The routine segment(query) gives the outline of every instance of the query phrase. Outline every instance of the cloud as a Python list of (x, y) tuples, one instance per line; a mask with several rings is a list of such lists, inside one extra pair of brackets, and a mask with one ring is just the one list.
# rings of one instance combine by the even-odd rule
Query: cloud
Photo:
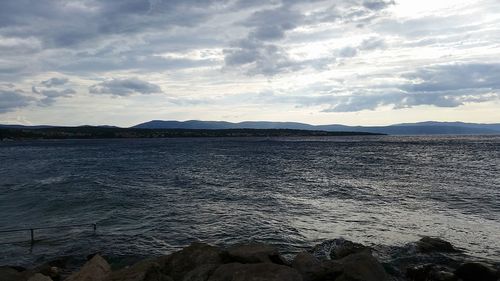
[[(57, 102), (64, 99), (64, 108), (72, 108), (86, 118), (88, 111), (81, 108), (81, 100), (92, 106), (95, 112), (105, 112), (110, 103), (101, 101), (116, 96), (122, 96), (119, 102), (140, 106), (140, 110), (162, 104), (171, 107), (172, 112), (186, 111), (183, 116), (212, 116), (212, 107), (229, 104), (247, 108), (264, 103), (280, 106), (315, 107), (318, 111), (351, 112), (384, 108), (409, 108), (421, 106), (458, 107), (472, 103), (490, 103), (498, 100), (498, 61), (500, 38), (499, 2), (492, 0), (423, 3), (417, 5), (411, 1), (373, 0), (254, 0), (109, 0), (39, 1), (0, 1), (0, 83), (9, 100), (19, 100), (19, 107), (7, 106), (14, 109), (28, 105), (51, 106), (48, 116), (61, 114)], [(260, 92), (268, 89), (271, 94), (248, 97), (247, 92)], [(92, 95), (84, 94), (75, 99), (81, 89), (87, 89)], [(101, 81), (98, 77), (116, 77)], [(147, 95), (164, 92), (170, 95)], [(195, 113), (190, 104), (199, 107)], [(4, 83), (13, 83), (9, 89)]]
[(387, 45), (384, 39), (379, 37), (369, 37), (371, 38), (364, 39), (361, 43), (358, 48), (361, 50), (367, 50), (384, 49), (388, 46)]
[(408, 73), (401, 74), (401, 78), (406, 79), (404, 83), (391, 85), (383, 85), (371, 90), (367, 89), (364, 93), (355, 93), (349, 96), (332, 98), (332, 105), (323, 111), (330, 112), (351, 112), (363, 110), (373, 110), (382, 106), (391, 106), (396, 109), (425, 105), (440, 107), (457, 107), (465, 104), (500, 100), (500, 82), (498, 78), (500, 74), (500, 64), (456, 63), (424, 67)]
[(50, 87), (63, 85), (67, 83), (70, 80), (67, 78), (59, 78), (55, 77), (41, 82), (43, 85), (50, 88)]
[(243, 22), (243, 25), (254, 28), (254, 30), (250, 32), (249, 37), (259, 40), (275, 40), (284, 38), (286, 31), (296, 28), (304, 19), (304, 15), (297, 11), (292, 10), (289, 6), (283, 5), (274, 9), (262, 10), (255, 12)]
[(409, 92), (441, 92), (445, 91), (476, 90), (495, 91), (500, 89), (500, 64), (488, 63), (456, 63), (452, 64), (437, 65), (419, 69), (417, 71), (402, 75), (403, 77), (413, 82), (402, 87)]
[(125, 79), (113, 79), (109, 80), (93, 85), (89, 87), (89, 92), (93, 94), (108, 94), (118, 96), (128, 96), (134, 94), (144, 94), (161, 93), (162, 91), (158, 85), (141, 80), (137, 78), (127, 78)]
[(357, 48), (352, 47), (348, 46), (349, 47), (345, 47), (339, 50), (338, 55), (341, 57), (352, 57), (356, 56), (358, 52)]
[(292, 104), (302, 107), (318, 106), (323, 107), (322, 112), (356, 112), (366, 110), (375, 110), (381, 107), (389, 107), (395, 109), (410, 108), (423, 105), (428, 106), (452, 108), (461, 106), (470, 103), (500, 101), (500, 82), (497, 78), (500, 74), (500, 64), (489, 64), (462, 63), (456, 64), (435, 65), (421, 68), (414, 71), (395, 74), (399, 79), (400, 83), (370, 84), (370, 77), (360, 77), (361, 81), (366, 80), (371, 87), (353, 84), (319, 84), (307, 85), (291, 94), (288, 89), (269, 90), (254, 94), (243, 95), (241, 99), (253, 104)]
[[(70, 97), (77, 93), (76, 92), (75, 90), (69, 88), (60, 90), (52, 89), (38, 89), (37, 87), (33, 86), (32, 87), (32, 92), (41, 96), (39, 100), (39, 105), (44, 106), (49, 106), (55, 103), (57, 99), (64, 97)], [(45, 86), (48, 87), (52, 87), (52, 85), (50, 86)]]
[(393, 1), (383, 1), (377, 0), (379, 1), (375, 1), (371, 0), (373, 1), (365, 1), (363, 2), (363, 6), (371, 10), (381, 10), (386, 8), (391, 5), (393, 5), (396, 3)]
[(224, 50), (225, 60), (226, 67), (237, 67), (241, 69), (245, 69), (246, 73), (250, 75), (262, 74), (271, 76), (280, 73), (290, 71), (301, 66), (294, 62), (283, 48), (273, 44), (266, 44), (256, 40), (243, 40), (237, 43), (237, 47)]
[(0, 114), (9, 112), (14, 111), (17, 109), (25, 107), (30, 105), (34, 98), (24, 95), (22, 91), (14, 89), (11, 87), (7, 87), (5, 88), (0, 88)]

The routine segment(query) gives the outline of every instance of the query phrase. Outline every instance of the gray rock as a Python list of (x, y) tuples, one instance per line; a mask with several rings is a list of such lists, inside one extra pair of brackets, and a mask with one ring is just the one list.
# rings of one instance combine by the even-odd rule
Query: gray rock
[(194, 243), (180, 251), (174, 253), (161, 259), (160, 263), (162, 270), (166, 275), (170, 276), (175, 280), (182, 280), (187, 273), (203, 265), (220, 265), (223, 261), (223, 252), (218, 248), (202, 243)]
[(270, 263), (240, 264), (242, 263), (230, 263), (219, 266), (209, 279), (208, 281), (302, 281), (302, 277), (295, 269), (282, 265)]
[(51, 278), (52, 280), (57, 281), (61, 280), (61, 269), (55, 266), (51, 266), (50, 264), (46, 264), (37, 267), (31, 271), (35, 273), (40, 273)]
[(338, 238), (325, 241), (320, 244), (314, 246), (310, 251), (317, 257), (321, 259), (339, 259), (347, 256), (351, 254), (358, 253), (362, 252), (371, 253), (372, 249), (370, 247), (362, 245), (362, 244), (350, 241), (343, 238)]
[(343, 243), (339, 243), (330, 253), (330, 258), (333, 259), (340, 259), (352, 254), (363, 252), (365, 252), (371, 254), (371, 248), (368, 247), (361, 244), (346, 240), (343, 240)]
[(422, 237), (416, 244), (416, 247), (418, 251), (422, 253), (439, 252), (460, 252), (460, 250), (456, 249), (451, 243), (439, 238), (426, 237)]
[(498, 281), (499, 277), (497, 272), (489, 266), (485, 264), (477, 262), (468, 262), (470, 263), (465, 263), (460, 266), (455, 272), (456, 276), (465, 281), (475, 281), (479, 280), (484, 281)]
[(332, 267), (336, 270), (341, 270), (342, 272), (338, 279), (334, 279), (337, 281), (381, 281), (390, 280), (388, 275), (382, 265), (370, 254), (363, 252), (359, 253), (353, 254), (339, 260), (333, 261)]
[(129, 267), (128, 267), (112, 272), (105, 281), (173, 281), (170, 277), (162, 273), (161, 268), (157, 261), (154, 259), (148, 259), (139, 262)]
[(231, 247), (227, 249), (227, 253), (230, 259), (235, 262), (242, 263), (269, 263), (284, 264), (284, 259), (280, 255), (278, 251), (275, 247), (266, 244), (256, 243), (251, 244), (237, 245)]
[(85, 263), (83, 267), (79, 271), (74, 273), (64, 280), (66, 281), (104, 281), (111, 272), (110, 264), (109, 266), (108, 262), (99, 255), (95, 255), (92, 259)]
[(1, 281), (16, 281), (23, 280), (23, 273), (11, 267), (9, 267), (3, 266), (5, 267), (0, 267), (0, 273)]
[(217, 268), (220, 265), (212, 264), (206, 264), (198, 267), (192, 270), (185, 274), (182, 280), (185, 281), (207, 281), (209, 278)]
[(426, 265), (421, 265), (413, 267), (407, 269), (406, 275), (409, 280), (416, 281), (426, 281), (430, 280), (435, 281), (453, 281), (457, 280), (457, 278), (454, 273), (453, 273), (447, 268), (440, 266), (432, 264), (424, 264)]
[(292, 263), (292, 267), (296, 269), (302, 276), (304, 281), (327, 281), (334, 280), (343, 273), (341, 269), (335, 262), (326, 261), (322, 262), (310, 253), (306, 252), (302, 252), (297, 255), (294, 259)]
[(49, 277), (40, 273), (37, 273), (35, 274), (28, 279), (28, 281), (51, 281), (53, 280)]

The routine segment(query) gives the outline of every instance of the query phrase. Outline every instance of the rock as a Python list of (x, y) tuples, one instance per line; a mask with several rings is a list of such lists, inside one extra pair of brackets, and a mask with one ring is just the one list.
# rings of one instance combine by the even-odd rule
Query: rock
[(11, 267), (3, 266), (4, 267), (0, 267), (0, 273), (1, 281), (15, 281), (22, 280), (23, 276), (23, 273)]
[(333, 267), (336, 271), (341, 270), (341, 275), (335, 281), (382, 281), (389, 280), (389, 277), (386, 272), (382, 265), (370, 254), (363, 252), (359, 253), (353, 254), (339, 260), (333, 261)]
[(339, 259), (347, 256), (351, 254), (358, 253), (362, 252), (371, 253), (371, 248), (363, 245), (359, 243), (352, 242), (343, 238), (336, 238), (338, 239), (327, 240), (320, 244), (314, 246), (310, 251), (317, 257), (321, 259)]
[(176, 280), (182, 280), (187, 273), (203, 265), (218, 265), (223, 263), (223, 252), (218, 248), (202, 243), (194, 243), (189, 246), (168, 256), (160, 258), (158, 262), (162, 268), (162, 272)]
[(416, 246), (418, 251), (423, 253), (438, 252), (460, 252), (459, 250), (454, 247), (451, 243), (446, 241), (439, 238), (426, 237), (422, 237), (416, 244)]
[(212, 264), (206, 264), (198, 267), (192, 270), (185, 274), (182, 280), (183, 281), (207, 281), (212, 274), (218, 267), (220, 265)]
[(31, 271), (36, 273), (40, 273), (51, 278), (52, 280), (57, 281), (61, 280), (61, 276), (60, 272), (61, 272), (60, 268), (59, 268), (55, 266), (51, 266), (50, 263), (39, 266), (32, 270)]
[(292, 263), (292, 267), (298, 271), (301, 275), (304, 281), (324, 281), (335, 280), (342, 272), (339, 268), (334, 266), (329, 262), (323, 263), (310, 253), (306, 252), (302, 252), (297, 255), (294, 259)]
[(426, 281), (430, 280), (435, 281), (454, 281), (458, 279), (449, 269), (444, 267), (431, 264), (424, 264), (426, 265), (421, 265), (407, 269), (406, 275), (409, 280), (414, 281)]
[(51, 281), (53, 280), (49, 277), (40, 273), (37, 273), (33, 275), (27, 280), (30, 281)]
[(275, 264), (267, 262), (268, 263), (258, 263), (250, 264), (232, 263), (220, 265), (208, 280), (209, 281), (285, 281), (302, 281), (302, 277), (295, 269), (282, 265)]
[(424, 281), (428, 280), (430, 273), (432, 269), (433, 265), (429, 264), (425, 264), (427, 265), (421, 265), (413, 267), (408, 268), (406, 271), (406, 276), (409, 280), (416, 281)]
[(456, 275), (454, 273), (447, 271), (436, 271), (431, 274), (431, 280), (440, 281), (456, 281), (457, 279)]
[(110, 266), (106, 260), (99, 255), (95, 255), (92, 259), (85, 263), (83, 267), (78, 272), (74, 273), (64, 280), (66, 281), (104, 281), (111, 271)]
[(251, 243), (253, 244), (237, 245), (233, 246), (227, 249), (227, 253), (230, 259), (235, 262), (242, 263), (274, 263), (284, 265), (284, 259), (280, 255), (278, 251), (275, 247), (269, 245), (258, 243)]
[(330, 253), (330, 258), (333, 259), (340, 259), (352, 254), (356, 253), (365, 252), (371, 254), (371, 250), (370, 248), (359, 243), (357, 243), (350, 241), (342, 239), (340, 244), (339, 242), (336, 247), (332, 248), (331, 252)]
[(163, 273), (162, 273), (160, 265), (153, 259), (147, 259), (139, 262), (129, 267), (124, 268), (113, 272), (106, 278), (106, 281), (172, 281), (173, 279)]
[(455, 271), (455, 275), (464, 281), (475, 281), (479, 280), (484, 281), (498, 281), (499, 277), (497, 272), (487, 265), (482, 263), (476, 262), (469, 262), (463, 264)]

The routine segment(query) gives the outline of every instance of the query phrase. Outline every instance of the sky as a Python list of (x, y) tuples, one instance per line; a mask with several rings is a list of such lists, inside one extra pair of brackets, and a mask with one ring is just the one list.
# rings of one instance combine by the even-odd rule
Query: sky
[(292, 121), (314, 124), (378, 125), (432, 120), (489, 123), (500, 123), (500, 0), (332, 0), (326, 1), (302, 0), (90, 0), (0, 0), (0, 124), (105, 125), (129, 126), (152, 120)]

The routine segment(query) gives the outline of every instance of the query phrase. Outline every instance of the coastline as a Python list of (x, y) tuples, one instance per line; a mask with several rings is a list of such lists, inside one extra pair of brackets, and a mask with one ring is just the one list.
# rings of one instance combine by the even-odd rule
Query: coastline
[(0, 141), (19, 140), (56, 139), (126, 139), (143, 138), (147, 139), (154, 138), (195, 138), (218, 137), (316, 137), (339, 136), (377, 136), (386, 134), (362, 132), (342, 131), (335, 132), (316, 130), (276, 129), (151, 129), (129, 128), (120, 128), (100, 127), (85, 126), (81, 127), (61, 127), (39, 128), (0, 128)]
[(280, 280), (299, 281), (319, 281), (323, 280), (348, 281), (422, 280), (449, 281), (500, 281), (500, 261), (478, 259), (468, 255), (448, 242), (439, 238), (425, 237), (417, 241), (385, 252), (375, 248), (341, 238), (328, 240), (287, 259), (272, 245), (260, 243), (237, 244), (224, 247), (218, 247), (199, 242), (195, 242), (181, 250), (163, 256), (146, 258), (136, 262), (114, 260), (102, 253), (97, 253), (87, 256), (86, 262), (78, 262), (70, 257), (65, 257), (47, 262), (30, 269), (17, 266), (0, 266), (1, 281), (158, 281), (205, 281), (244, 280), (276, 281)]

